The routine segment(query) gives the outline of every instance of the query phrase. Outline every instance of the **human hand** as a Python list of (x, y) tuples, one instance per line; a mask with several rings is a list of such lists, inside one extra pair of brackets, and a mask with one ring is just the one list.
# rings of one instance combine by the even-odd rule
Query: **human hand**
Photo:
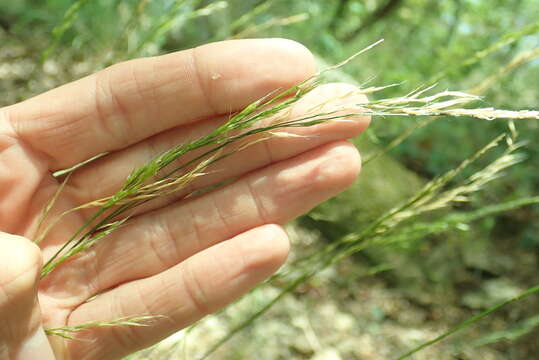
[[(344, 140), (359, 135), (368, 125), (368, 118), (358, 116), (354, 121), (327, 123), (308, 128), (296, 128), (290, 132), (317, 136), (276, 138), (258, 143), (213, 165), (210, 174), (195, 180), (190, 189), (203, 188), (230, 178), (237, 178), (234, 182), (198, 197), (180, 200), (182, 193), (157, 199), (142, 206), (128, 224), (80, 255), (69, 260), (38, 283), (40, 264), (51, 256), (83, 224), (88, 212), (71, 213), (37, 246), (27, 240), (34, 237), (41, 213), (60, 185), (51, 174), (104, 152), (109, 154), (74, 172), (55, 204), (52, 216), (77, 206), (115, 193), (132, 170), (176, 144), (195, 139), (216, 127), (231, 113), (278, 88), (287, 88), (311, 76), (315, 71), (312, 55), (302, 46), (290, 41), (270, 39), (221, 42), (160, 57), (141, 59), (119, 64), (98, 73), (21, 103), (0, 110), (0, 290), (0, 359), (116, 359), (150, 345), (230, 303), (273, 273), (286, 259), (289, 248), (287, 236), (280, 226), (343, 190), (355, 180), (361, 164), (356, 149)], [(44, 336), (43, 329), (143, 315), (162, 315), (146, 327), (119, 327), (97, 328), (78, 333), (74, 341)], [(350, 91), (350, 85), (332, 84), (317, 88), (294, 106), (291, 116), (302, 114), (313, 105)], [(357, 97), (346, 101), (359, 102), (365, 100)]]

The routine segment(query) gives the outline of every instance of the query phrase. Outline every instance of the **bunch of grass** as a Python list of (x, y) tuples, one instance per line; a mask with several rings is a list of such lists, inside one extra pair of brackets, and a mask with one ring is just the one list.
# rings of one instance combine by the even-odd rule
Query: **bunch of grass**
[[(527, 198), (510, 201), (468, 213), (444, 216), (436, 221), (426, 223), (420, 222), (421, 215), (446, 208), (457, 202), (468, 201), (470, 196), (501, 175), (504, 170), (523, 160), (522, 156), (517, 151), (524, 144), (516, 142), (518, 134), (511, 122), (509, 132), (497, 137), (455, 168), (425, 184), (423, 188), (403, 203), (391, 209), (372, 221), (370, 225), (360, 231), (350, 233), (308, 256), (297, 260), (289, 267), (288, 271), (276, 275), (273, 279), (287, 284), (281, 292), (262, 306), (244, 321), (234, 328), (224, 337), (215, 343), (201, 359), (207, 358), (236, 334), (249, 326), (286, 295), (314, 277), (323, 270), (358, 252), (368, 249), (408, 244), (416, 238), (423, 238), (427, 235), (444, 231), (466, 224), (481, 218), (522, 206), (539, 203), (539, 197)], [(444, 339), (450, 335), (467, 327), (500, 308), (533, 294), (539, 292), (539, 287), (534, 287), (520, 295), (495, 306), (455, 327), (433, 340), (414, 349), (398, 359), (403, 359), (424, 348)], [(479, 171), (467, 177), (454, 186), (447, 186), (469, 166), (492, 150), (499, 147), (504, 139), (506, 147), (502, 154)], [(478, 118), (485, 111), (478, 108)]]
[[(291, 101), (273, 114), (261, 115), (243, 128), (230, 129), (206, 143), (201, 138), (191, 144), (179, 146), (134, 172), (115, 196), (93, 201), (70, 211), (95, 208), (96, 214), (72, 239), (66, 239), (66, 245), (43, 270), (42, 277), (46, 276), (58, 266), (100, 241), (106, 241), (108, 235), (129, 221), (128, 211), (152, 199), (187, 187), (194, 178), (206, 175), (207, 166), (237, 151), (241, 151), (256, 141), (262, 141), (272, 136), (293, 136), (285, 130), (290, 126), (309, 126), (326, 121), (343, 121), (359, 112), (385, 117), (396, 116), (423, 116), (421, 120), (379, 152), (366, 159), (364, 163), (369, 163), (402, 141), (419, 127), (428, 123), (439, 115), (474, 117), (482, 119), (510, 118), (537, 119), (537, 111), (506, 112), (490, 108), (479, 109), (469, 108), (468, 104), (480, 101), (479, 97), (473, 95), (481, 92), (499, 78), (520, 65), (537, 57), (537, 49), (519, 54), (497, 73), (466, 93), (448, 92), (426, 95), (427, 91), (433, 92), (432, 88), (422, 89), (401, 97), (374, 101), (329, 113), (322, 111), (323, 106), (311, 109), (313, 118), (296, 119), (295, 124), (276, 121), (270, 126), (261, 125), (267, 117), (284, 118), (288, 108), (320, 83), (313, 80), (310, 84), (300, 84), (279, 99), (279, 95), (286, 92), (276, 91), (258, 102), (245, 115), (253, 117), (285, 101)], [(314, 276), (323, 268), (332, 265), (353, 253), (374, 246), (406, 246), (410, 241), (458, 227), (484, 217), (539, 202), (538, 197), (513, 200), (468, 212), (452, 213), (426, 223), (419, 218), (420, 214), (450, 206), (456, 201), (461, 202), (490, 182), (504, 169), (520, 160), (515, 143), (515, 134), (511, 132), (491, 144), (500, 144), (504, 139), (508, 146), (504, 160), (495, 161), (489, 169), (485, 168), (481, 175), (450, 188), (447, 182), (430, 183), (430, 189), (424, 188), (408, 201), (373, 221), (378, 224), (338, 239), (339, 245), (329, 247), (308, 258), (301, 259), (292, 266), (293, 270), (277, 276), (288, 280), (286, 290), (259, 310), (255, 316), (245, 320), (245, 327), (281, 299), (284, 295)], [(119, 50), (112, 56), (118, 60), (143, 54), (176, 25), (178, 19), (185, 20), (207, 15), (226, 7), (227, 1), (213, 2), (207, 7), (198, 7), (200, 0), (186, 0), (168, 1), (170, 7), (165, 15), (156, 17), (132, 43), (128, 38), (135, 28), (143, 23), (149, 0), (139, 0), (124, 31), (118, 39), (118, 43), (129, 44), (128, 48), (117, 46)], [(527, 35), (537, 33), (539, 24), (535, 23), (506, 35), (498, 42), (432, 78), (428, 83), (433, 83), (474, 64)], [(266, 24), (253, 26), (249, 24), (257, 14), (265, 12), (271, 5), (267, 0), (230, 26), (235, 37), (250, 34), (266, 27), (302, 20), (303, 15), (278, 20), (271, 20)], [(151, 316), (89, 323), (70, 328), (48, 329), (48, 334), (67, 337), (76, 332), (95, 327), (108, 326), (129, 326), (150, 325)], [(53, 32), (53, 41), (43, 57), (48, 58), (59, 45), (63, 37), (76, 21), (80, 11), (91, 2), (85, 0), (77, 0), (66, 14), (63, 21)], [(182, 164), (174, 174), (169, 174), (163, 165), (167, 160), (180, 161), (190, 151), (206, 146), (214, 150), (191, 162)], [(53, 219), (46, 218), (63, 186), (45, 209), (41, 229), (35, 241), (42, 241), (52, 226), (62, 221), (63, 216)], [(463, 325), (468, 326), (497, 309), (522, 298), (517, 297), (483, 313)], [(63, 184), (69, 182), (69, 174), (77, 168), (56, 173), (57, 178), (65, 176)], [(383, 87), (358, 90), (362, 93), (379, 92)], [(238, 327), (214, 348), (227, 341), (242, 327)], [(523, 296), (536, 293), (539, 289), (531, 288)], [(439, 341), (452, 333), (450, 332), (426, 345)], [(447, 173), (447, 177), (454, 179), (454, 175)], [(455, 332), (465, 327), (458, 325)]]
[[(432, 95), (422, 96), (433, 87), (416, 91), (403, 97), (384, 99), (326, 111), (327, 102), (313, 106), (306, 114), (297, 118), (289, 118), (291, 107), (306, 95), (321, 84), (320, 78), (326, 72), (342, 67), (357, 56), (380, 43), (377, 42), (337, 65), (325, 70), (287, 90), (274, 92), (251, 104), (207, 135), (189, 143), (179, 145), (154, 158), (142, 167), (133, 171), (126, 180), (122, 188), (111, 196), (93, 201), (63, 213), (41, 232), (37, 235), (36, 242), (40, 242), (61, 218), (71, 212), (89, 208), (97, 208), (95, 214), (44, 264), (42, 278), (68, 258), (67, 254), (76, 254), (96, 241), (108, 235), (122, 225), (127, 220), (120, 218), (122, 214), (154, 198), (166, 195), (185, 188), (196, 178), (204, 175), (204, 171), (209, 165), (245, 148), (256, 142), (267, 140), (270, 136), (294, 136), (284, 131), (277, 131), (297, 127), (308, 127), (331, 121), (341, 121), (359, 114), (383, 116), (440, 116), (444, 115), (473, 117), (490, 120), (498, 118), (539, 119), (539, 112), (530, 110), (518, 111), (501, 110), (490, 108), (467, 109), (460, 107), (478, 100), (478, 97), (461, 92), (445, 91)], [(368, 94), (388, 88), (384, 86), (355, 90), (332, 100), (338, 101), (360, 94)], [(179, 162), (183, 156), (201, 148), (207, 149), (204, 153), (170, 170), (163, 172), (169, 165)], [(272, 119), (269, 125), (257, 126), (268, 119)], [(452, 173), (445, 176), (452, 179)], [(50, 211), (51, 203), (45, 211)], [(437, 183), (431, 186), (438, 188)], [(470, 159), (463, 167), (474, 159)], [(253, 140), (254, 135), (260, 136)], [(493, 144), (483, 150), (488, 150)]]
[[(45, 277), (66, 261), (101, 241), (128, 221), (127, 212), (151, 200), (186, 188), (197, 177), (205, 176), (208, 166), (253, 144), (277, 136), (296, 136), (286, 130), (291, 128), (312, 126), (331, 121), (353, 121), (348, 119), (357, 115), (390, 116), (464, 116), (487, 120), (502, 118), (523, 119), (539, 119), (539, 112), (530, 110), (513, 111), (490, 108), (466, 108), (481, 99), (477, 96), (455, 91), (444, 91), (430, 95), (434, 87), (417, 90), (402, 97), (375, 100), (364, 103), (331, 108), (333, 100), (342, 104), (343, 98), (352, 97), (358, 94), (370, 94), (383, 90), (388, 86), (359, 89), (321, 104), (316, 104), (300, 117), (290, 118), (291, 108), (306, 95), (321, 84), (323, 76), (326, 72), (342, 67), (359, 55), (381, 43), (377, 42), (337, 65), (329, 68), (287, 90), (277, 90), (247, 106), (209, 134), (188, 143), (175, 146), (132, 172), (118, 191), (111, 196), (93, 201), (70, 210), (53, 219), (46, 219), (62, 187), (46, 208), (36, 241), (41, 241), (53, 227), (60, 223), (66, 214), (83, 209), (94, 208), (95, 212), (64, 244), (43, 266), (41, 277)], [(337, 240), (320, 251), (295, 263), (290, 272), (278, 276), (287, 279), (289, 285), (278, 295), (209, 350), (206, 357), (235, 334), (260, 316), (287, 293), (317, 274), (321, 269), (330, 266), (352, 254), (372, 246), (386, 246), (399, 241), (399, 227), (422, 214), (450, 206), (454, 202), (467, 200), (468, 196), (496, 178), (505, 169), (520, 161), (521, 157), (516, 151), (523, 145), (517, 142), (517, 134), (513, 125), (509, 132), (499, 136), (453, 170), (431, 181), (413, 197), (376, 219), (365, 229)], [(470, 176), (458, 186), (447, 189), (447, 185), (470, 164), (500, 144), (504, 139), (506, 144), (506, 149), (501, 156), (480, 171)], [(48, 334), (61, 336), (93, 327), (106, 326), (126, 326), (143, 323), (149, 317), (138, 317), (129, 319), (119, 319), (106, 322), (83, 324), (74, 328), (48, 329)], [(190, 152), (204, 149), (202, 154), (191, 159), (182, 161)], [(77, 168), (56, 174), (65, 177), (64, 184), (69, 180), (69, 174)], [(488, 214), (487, 213), (470, 215), (469, 219)], [(412, 230), (404, 228), (402, 235)]]

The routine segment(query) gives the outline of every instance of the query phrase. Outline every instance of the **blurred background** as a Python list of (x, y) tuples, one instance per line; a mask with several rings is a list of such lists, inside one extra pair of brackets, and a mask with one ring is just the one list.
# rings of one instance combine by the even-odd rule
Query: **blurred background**
[[(368, 133), (355, 141), (367, 161), (360, 180), (346, 193), (321, 205), (289, 226), (294, 248), (292, 258), (279, 275), (219, 315), (213, 316), (134, 358), (197, 359), (217, 344), (211, 359), (392, 359), (486, 309), (539, 283), (539, 206), (535, 199), (539, 193), (539, 124), (537, 120), (516, 120), (515, 127), (524, 146), (518, 151), (524, 159), (464, 201), (413, 217), (371, 246), (363, 247), (332, 258), (331, 264), (313, 259), (305, 271), (300, 260), (307, 254), (317, 254), (343, 238), (362, 231), (382, 215), (418, 192), (427, 182), (456, 167), (498, 135), (508, 131), (508, 121), (464, 118), (376, 117)], [(483, 96), (479, 106), (517, 110), (539, 108), (539, 2), (535, 0), (245, 0), (214, 1), (192, 0), (33, 0), (5, 1), (0, 2), (0, 106), (17, 102), (120, 61), (186, 49), (209, 42), (233, 38), (286, 37), (303, 43), (316, 54), (322, 67), (339, 62), (383, 37), (386, 41), (328, 77), (330, 81), (343, 81), (365, 86), (399, 85), (371, 95), (372, 100), (402, 96), (417, 88), (437, 84), (435, 91), (460, 90)], [(539, 297), (532, 296), (507, 306), (463, 331), (414, 355), (414, 359), (536, 359), (539, 352)], [(445, 185), (454, 188), (503, 154), (502, 147), (490, 152)], [(256, 321), (249, 320), (264, 310), (264, 314)]]

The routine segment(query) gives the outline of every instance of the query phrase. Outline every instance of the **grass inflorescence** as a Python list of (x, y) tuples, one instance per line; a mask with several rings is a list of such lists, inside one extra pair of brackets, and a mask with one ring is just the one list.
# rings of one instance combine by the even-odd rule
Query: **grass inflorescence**
[[(357, 232), (351, 232), (339, 239), (334, 239), (332, 243), (305, 257), (297, 259), (286, 272), (276, 275), (274, 279), (286, 280), (286, 285), (277, 296), (268, 301), (211, 347), (202, 359), (207, 358), (236, 334), (250, 325), (286, 295), (311, 279), (323, 270), (358, 252), (373, 248), (387, 247), (410, 243), (415, 236), (423, 238), (427, 235), (444, 231), (466, 224), (481, 218), (519, 207), (539, 203), (539, 197), (527, 198), (511, 201), (468, 213), (450, 215), (428, 223), (421, 223), (421, 215), (450, 207), (452, 204), (469, 201), (470, 195), (482, 189), (485, 185), (501, 176), (504, 170), (522, 161), (524, 157), (517, 151), (524, 145), (516, 141), (518, 134), (510, 121), (508, 132), (495, 138), (455, 168), (427, 183), (409, 199), (389, 210), (371, 222), (369, 226)], [(539, 290), (533, 287), (521, 296), (504, 302), (492, 308), (449, 331), (426, 345), (417, 348), (406, 357), (433, 343), (440, 341), (455, 332), (468, 326), (500, 308), (531, 294), (535, 293)], [(449, 185), (472, 164), (494, 149), (498, 148), (503, 144), (507, 147), (499, 156), (480, 170), (451, 186)]]
[[(209, 166), (256, 143), (274, 137), (296, 136), (289, 132), (290, 128), (312, 126), (331, 121), (350, 121), (358, 115), (388, 117), (394, 116), (457, 117), (470, 117), (485, 120), (502, 119), (539, 119), (539, 111), (528, 110), (516, 111), (468, 107), (482, 100), (478, 96), (456, 91), (443, 91), (433, 94), (433, 86), (420, 89), (401, 97), (372, 100), (365, 103), (333, 106), (333, 102), (343, 104), (343, 99), (352, 98), (359, 94), (370, 94), (384, 90), (389, 86), (373, 87), (358, 89), (320, 104), (316, 104), (301, 116), (291, 117), (293, 107), (308, 94), (322, 84), (323, 75), (327, 72), (342, 67), (359, 55), (377, 45), (379, 41), (339, 64), (322, 71), (310, 78), (288, 89), (279, 89), (252, 103), (239, 112), (230, 116), (226, 122), (216, 128), (207, 135), (190, 142), (177, 145), (136, 169), (127, 177), (122, 187), (113, 195), (87, 203), (67, 211), (52, 219), (46, 219), (62, 187), (45, 209), (36, 242), (42, 241), (53, 227), (60, 223), (66, 214), (84, 209), (95, 209), (93, 214), (86, 221), (43, 266), (41, 274), (42, 279), (65, 262), (101, 241), (130, 220), (129, 212), (148, 201), (186, 189), (197, 178), (207, 175)], [(317, 274), (321, 269), (330, 266), (352, 254), (372, 246), (387, 246), (399, 241), (399, 231), (411, 231), (407, 224), (422, 214), (445, 208), (456, 202), (466, 201), (471, 194), (480, 190), (507, 168), (522, 160), (517, 150), (523, 145), (517, 142), (516, 129), (511, 124), (508, 133), (499, 136), (453, 170), (431, 181), (409, 200), (383, 214), (363, 230), (346, 235), (307, 258), (298, 260), (292, 267), (293, 271), (279, 276), (289, 279), (288, 286), (278, 295), (209, 350), (208, 355), (267, 310), (287, 293)], [(447, 187), (467, 167), (492, 149), (499, 146), (504, 140), (507, 147), (502, 155), (478, 172), (468, 177), (455, 186)], [(48, 334), (69, 337), (71, 333), (101, 326), (120, 326), (139, 325), (141, 318), (84, 324), (74, 328), (48, 329)], [(494, 207), (490, 213), (470, 214), (469, 218), (447, 221), (442, 224), (462, 223), (503, 209)], [(76, 171), (77, 167), (68, 171), (59, 172), (58, 176), (65, 176), (63, 184), (69, 181), (70, 171)], [(197, 149), (202, 153), (188, 160), (184, 160)], [(434, 224), (424, 232), (436, 231)]]
[(74, 339), (74, 334), (87, 330), (95, 328), (105, 327), (122, 326), (135, 326), (139, 327), (144, 326), (150, 326), (152, 321), (156, 319), (156, 316), (139, 316), (137, 317), (122, 318), (110, 321), (102, 321), (90, 322), (70, 327), (51, 328), (45, 330), (46, 334), (49, 335), (58, 336), (70, 340)]

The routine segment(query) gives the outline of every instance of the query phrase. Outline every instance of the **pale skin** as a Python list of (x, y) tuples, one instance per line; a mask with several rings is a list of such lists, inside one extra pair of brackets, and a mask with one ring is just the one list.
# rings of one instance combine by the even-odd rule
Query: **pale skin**
[[(115, 192), (131, 170), (175, 144), (195, 139), (222, 122), (225, 117), (277, 88), (287, 88), (313, 75), (316, 71), (312, 55), (302, 46), (292, 41), (273, 39), (222, 42), (159, 57), (136, 60), (119, 64), (98, 73), (26, 101), (0, 110), (0, 359), (78, 359), (91, 360), (118, 359), (156, 342), (230, 303), (276, 271), (286, 259), (289, 249), (288, 237), (280, 226), (352, 185), (361, 167), (357, 149), (345, 140), (358, 135), (368, 126), (369, 118), (359, 116), (351, 121), (335, 122), (292, 131), (306, 137), (283, 137), (256, 144), (213, 166), (210, 174), (193, 183), (191, 191), (232, 177), (238, 180), (216, 190), (188, 200), (179, 200), (182, 193), (150, 202), (139, 209), (129, 223), (93, 248), (59, 267), (42, 281), (38, 281), (41, 266), (82, 223), (89, 212), (68, 215), (38, 246), (32, 242), (40, 213), (60, 184), (51, 174), (103, 152), (110, 153), (73, 174), (57, 201), (52, 215)], [(42, 329), (70, 326), (97, 320), (103, 321), (141, 315), (162, 315), (146, 327), (124, 327), (102, 328), (79, 333), (76, 340), (64, 341), (57, 337), (46, 337)], [(317, 89), (296, 105), (291, 116), (300, 115), (313, 105), (350, 91), (350, 85), (330, 84)], [(356, 103), (366, 100), (357, 96), (345, 101)]]

